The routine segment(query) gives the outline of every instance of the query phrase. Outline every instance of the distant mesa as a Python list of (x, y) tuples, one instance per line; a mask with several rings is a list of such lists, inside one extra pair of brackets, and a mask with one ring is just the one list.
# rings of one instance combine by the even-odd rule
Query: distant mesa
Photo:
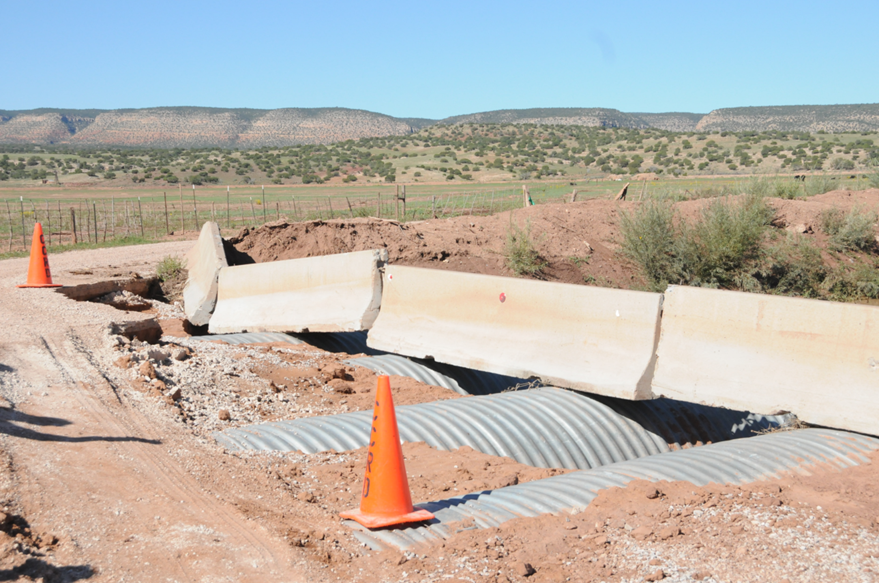
[(275, 147), (300, 144), (321, 144), (361, 138), (408, 134), (417, 130), (407, 121), (368, 111), (337, 108), (304, 109), (294, 108), (269, 110), (169, 107), (161, 108), (78, 112), (71, 110), (0, 111), (0, 144), (67, 144), (71, 145), (166, 148), (191, 148), (208, 147), (241, 148)]
[(303, 144), (324, 144), (362, 138), (406, 135), (435, 124), (495, 123), (573, 125), (596, 127), (647, 129), (651, 128), (679, 132), (701, 131), (762, 131), (771, 130), (812, 132), (879, 131), (879, 104), (752, 107), (718, 109), (706, 114), (680, 112), (660, 113), (629, 113), (607, 108), (544, 108), (499, 110), (455, 116), (440, 120), (417, 118), (397, 118), (369, 111), (341, 108), (228, 109), (197, 107), (164, 107), (141, 109), (102, 110), (42, 109), (0, 112), (0, 144), (61, 144), (102, 147), (192, 148), (207, 147), (240, 148), (278, 147)]

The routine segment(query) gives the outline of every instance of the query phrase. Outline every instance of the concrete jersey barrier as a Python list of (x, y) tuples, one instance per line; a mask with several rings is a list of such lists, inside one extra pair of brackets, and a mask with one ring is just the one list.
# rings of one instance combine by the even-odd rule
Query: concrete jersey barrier
[(367, 343), (371, 348), (517, 377), (538, 377), (546, 383), (626, 399), (649, 399), (662, 298), (659, 294), (398, 266), (394, 265), (385, 269), (381, 312), (368, 336)]
[(738, 409), (743, 407), (763, 413), (789, 410), (805, 422), (879, 435), (879, 307), (678, 286), (672, 286), (666, 291), (653, 392), (658, 396)]
[(208, 323), (217, 300), (218, 277), (219, 271), (227, 265), (223, 243), (217, 223), (213, 222), (206, 222), (203, 226), (196, 244), (189, 252), (186, 257), (188, 276), (183, 292), (184, 312), (187, 318), (192, 324), (201, 326)]
[(382, 292), (381, 268), (387, 261), (387, 250), (370, 250), (351, 253), (228, 267), (220, 271), (217, 307), (209, 323), (209, 333), (258, 332), (336, 332), (365, 330), (370, 328), (378, 314)]

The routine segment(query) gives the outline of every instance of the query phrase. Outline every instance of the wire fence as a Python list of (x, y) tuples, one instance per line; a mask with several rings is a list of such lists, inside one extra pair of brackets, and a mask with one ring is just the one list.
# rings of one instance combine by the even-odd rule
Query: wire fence
[(217, 222), (222, 230), (232, 231), (279, 220), (294, 221), (328, 220), (345, 218), (374, 217), (402, 222), (469, 215), (489, 215), (524, 207), (526, 199), (535, 204), (571, 199), (572, 187), (558, 184), (541, 184), (527, 189), (522, 187), (499, 190), (407, 194), (404, 186), (389, 192), (322, 195), (278, 193), (257, 189), (247, 192), (196, 190), (162, 195), (83, 198), (35, 198), (22, 196), (15, 199), (0, 199), (0, 238), (0, 253), (15, 253), (29, 250), (34, 224), (41, 223), (47, 244), (56, 247), (87, 243), (98, 244), (129, 239), (162, 240), (168, 236), (197, 232), (207, 220)]

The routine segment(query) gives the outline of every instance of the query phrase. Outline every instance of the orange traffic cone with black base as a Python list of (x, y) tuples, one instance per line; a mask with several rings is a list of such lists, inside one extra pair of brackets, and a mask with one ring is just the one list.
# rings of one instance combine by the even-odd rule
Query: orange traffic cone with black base
[(343, 512), (340, 516), (354, 520), (368, 528), (377, 528), (427, 520), (434, 518), (433, 514), (425, 510), (413, 507), (403, 457), (390, 386), (389, 377), (383, 375), (378, 377), (378, 384), (370, 439), (367, 456), (367, 465), (359, 510)]
[(48, 259), (42, 228), (40, 223), (35, 223), (34, 227), (27, 280), (26, 284), (18, 285), (19, 288), (38, 288), (61, 287), (61, 284), (53, 284)]

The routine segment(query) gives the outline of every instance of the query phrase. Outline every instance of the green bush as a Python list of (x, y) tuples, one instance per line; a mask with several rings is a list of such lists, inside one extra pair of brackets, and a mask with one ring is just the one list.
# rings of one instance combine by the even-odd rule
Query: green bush
[(738, 192), (745, 194), (753, 194), (765, 197), (776, 197), (784, 199), (794, 199), (803, 194), (800, 182), (789, 178), (777, 178), (755, 177), (738, 185)]
[(759, 195), (744, 195), (737, 197), (713, 200), (692, 225), (678, 221), (670, 200), (651, 200), (632, 215), (623, 212), (621, 220), (622, 253), (640, 267), (651, 288), (661, 291), (669, 282), (700, 286), (730, 288), (741, 288), (741, 279), (749, 266), (759, 258), (762, 238), (775, 214)]
[(679, 257), (682, 273), (691, 285), (728, 288), (733, 287), (742, 269), (759, 255), (761, 240), (774, 215), (774, 211), (757, 195), (745, 195), (741, 197), (717, 199), (704, 209), (699, 219), (691, 226), (682, 223)]
[(184, 271), (184, 265), (181, 258), (173, 256), (165, 256), (157, 266), (156, 271), (157, 277), (164, 282), (179, 276)]
[(827, 275), (827, 270), (822, 260), (820, 250), (805, 238), (799, 235), (790, 233), (781, 242), (769, 246), (763, 250), (756, 266), (750, 273), (743, 276), (740, 282), (742, 290), (753, 292), (765, 292), (783, 295), (813, 298), (821, 296), (822, 285)]
[(825, 193), (835, 189), (836, 187), (836, 182), (830, 177), (822, 174), (808, 177), (804, 184), (805, 191), (808, 196), (812, 196)]
[(654, 291), (663, 291), (669, 283), (680, 283), (676, 271), (676, 247), (678, 234), (675, 227), (676, 215), (671, 199), (652, 199), (643, 204), (635, 213), (621, 212), (621, 230), (623, 238), (621, 247), (623, 255), (638, 265)]
[(539, 276), (546, 265), (536, 249), (531, 236), (531, 225), (529, 220), (524, 230), (511, 222), (510, 226), (507, 231), (504, 251), (505, 265), (518, 276)]
[(853, 170), (855, 167), (854, 161), (850, 159), (838, 157), (833, 159), (831, 163), (831, 167), (836, 170)]
[(855, 250), (865, 250), (875, 245), (875, 232), (874, 225), (877, 220), (876, 212), (863, 212), (857, 207), (853, 207), (847, 215), (838, 209), (833, 209), (823, 212), (820, 217), (821, 229), (830, 236), (831, 245), (836, 251)]
[(879, 265), (873, 265), (866, 263), (861, 263), (852, 268), (841, 264), (826, 280), (824, 286), (830, 299), (836, 301), (856, 301), (866, 299), (879, 299)]

